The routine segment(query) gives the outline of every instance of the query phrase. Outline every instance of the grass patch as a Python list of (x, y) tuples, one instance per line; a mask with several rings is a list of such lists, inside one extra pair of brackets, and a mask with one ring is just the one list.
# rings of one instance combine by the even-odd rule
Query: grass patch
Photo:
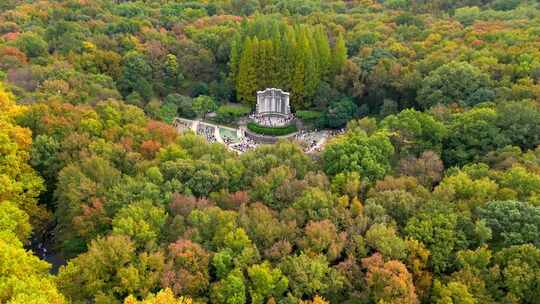
[(297, 131), (296, 125), (292, 124), (287, 126), (279, 127), (268, 127), (259, 125), (253, 122), (249, 122), (246, 127), (251, 131), (258, 134), (273, 136), (280, 136), (287, 135), (293, 133)]
[(250, 113), (251, 109), (245, 106), (239, 105), (227, 104), (229, 105), (223, 105), (218, 108), (216, 112), (216, 120), (221, 123), (226, 123), (230, 124), (237, 121), (241, 117), (246, 116)]
[(308, 121), (313, 121), (317, 120), (321, 117), (322, 113), (318, 111), (297, 111), (296, 114), (297, 117), (303, 120)]

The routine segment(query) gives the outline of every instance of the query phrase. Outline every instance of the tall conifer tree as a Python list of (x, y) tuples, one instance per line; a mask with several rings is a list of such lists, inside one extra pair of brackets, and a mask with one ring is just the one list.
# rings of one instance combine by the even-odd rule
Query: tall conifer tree
[(270, 77), (271, 81), (271, 86), (281, 88), (280, 73), (282, 68), (281, 66), (282, 46), (281, 39), (281, 35), (279, 31), (279, 25), (276, 24), (273, 30), (271, 40), (271, 65), (269, 68)]
[(321, 79), (326, 80), (329, 75), (329, 71), (331, 58), (331, 51), (329, 43), (327, 34), (325, 30), (322, 26), (318, 26), (316, 30), (314, 36), (315, 41), (317, 46), (319, 67), (320, 71)]
[(241, 58), (239, 66), (239, 71), (237, 79), (237, 99), (242, 101), (245, 103), (252, 105), (255, 103), (256, 98), (255, 94), (257, 89), (257, 71), (255, 66), (254, 49), (252, 40), (248, 37), (245, 41)]
[(336, 40), (332, 58), (332, 65), (333, 73), (336, 74), (340, 73), (347, 59), (347, 49), (346, 47), (344, 38), (342, 34), (340, 33)]
[(292, 84), (294, 76), (296, 64), (297, 54), (297, 50), (296, 37), (295, 33), (289, 26), (286, 31), (285, 36), (283, 40), (280, 61), (280, 66), (281, 70), (280, 77), (280, 87), (288, 91), (292, 91)]
[(241, 55), (241, 38), (239, 34), (237, 33), (234, 38), (231, 44), (231, 51), (229, 63), (229, 75), (231, 82), (232, 83), (236, 83), (236, 79), (238, 75), (239, 66)]
[[(315, 49), (315, 46), (307, 29), (303, 37), (303, 43), (302, 41), (305, 56), (304, 58), (305, 62), (304, 79), (304, 95), (309, 98), (313, 97), (318, 87), (319, 83), (319, 65), (317, 61), (317, 53)], [(308, 106), (308, 100), (305, 98), (303, 106), (306, 107)]]
[(305, 82), (306, 56), (308, 45), (304, 35), (302, 35), (301, 31), (298, 31), (297, 38), (297, 44), (295, 49), (295, 53), (294, 66), (292, 78), (292, 87), (293, 99), (292, 101), (296, 108), (301, 108), (304, 102), (305, 94)]

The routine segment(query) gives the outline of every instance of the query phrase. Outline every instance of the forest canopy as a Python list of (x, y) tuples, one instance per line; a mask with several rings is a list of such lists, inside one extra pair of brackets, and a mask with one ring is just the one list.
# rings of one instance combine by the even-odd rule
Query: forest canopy
[[(214, 304), (435, 303), (537, 303), (540, 296), (540, 20), (540, 3), (535, 0), (363, 0), (341, 1), (289, 0), (142, 1), (108, 0), (0, 0), (0, 303)], [(230, 124), (254, 111), (257, 90), (274, 87), (290, 92), (292, 111), (310, 127), (327, 129), (333, 135), (319, 153), (306, 154), (296, 141), (281, 141), (239, 154), (191, 132), (180, 134), (171, 124), (177, 116)]]

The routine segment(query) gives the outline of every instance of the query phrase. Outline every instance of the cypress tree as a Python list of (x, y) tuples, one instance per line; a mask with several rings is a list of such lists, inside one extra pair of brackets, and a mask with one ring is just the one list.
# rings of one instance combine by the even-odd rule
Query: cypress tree
[(236, 78), (237, 80), (240, 59), (241, 53), (241, 39), (239, 34), (237, 33), (234, 38), (231, 44), (231, 50), (229, 64), (229, 75), (231, 82), (232, 83), (236, 83)]
[(334, 75), (340, 73), (347, 59), (347, 49), (345, 43), (345, 41), (342, 34), (340, 33), (336, 41), (333, 53), (332, 60), (332, 67)]
[(260, 40), (257, 45), (254, 45), (254, 50), (256, 54), (256, 58), (257, 80), (257, 89), (264, 89), (270, 85), (270, 80), (271, 76), (269, 72), (271, 65), (270, 59), (271, 53), (271, 42), (268, 40)]
[[(307, 97), (313, 97), (318, 87), (320, 78), (319, 69), (319, 65), (317, 61), (317, 54), (314, 43), (309, 43), (314, 41), (310, 36), (308, 31), (304, 34), (302, 45), (303, 43), (304, 55), (305, 64), (304, 77), (304, 95)], [(308, 100), (304, 100), (304, 107), (308, 107), (307, 101)]]
[(282, 88), (280, 78), (280, 73), (282, 70), (280, 57), (282, 56), (282, 50), (281, 35), (279, 31), (279, 27), (277, 23), (273, 30), (271, 40), (271, 48), (269, 72), (270, 76), (270, 82), (272, 87)]
[(280, 71), (279, 79), (280, 87), (288, 91), (292, 91), (292, 84), (294, 76), (296, 64), (297, 52), (297, 47), (295, 34), (292, 28), (288, 27), (285, 34), (281, 47), (280, 64)]
[(316, 29), (314, 37), (317, 47), (318, 55), (318, 59), (321, 79), (327, 80), (328, 75), (329, 77), (329, 72), (331, 57), (331, 51), (327, 35), (325, 30), (321, 25)]
[(178, 88), (180, 84), (180, 80), (182, 75), (179, 72), (179, 67), (176, 55), (171, 54), (167, 54), (164, 69), (164, 75), (163, 82), (165, 94), (169, 94), (173, 92)]
[(309, 46), (304, 35), (299, 31), (296, 48), (296, 52), (293, 71), (292, 80), (293, 105), (297, 108), (303, 108), (303, 105), (305, 97), (305, 92), (306, 60), (306, 56), (307, 50)]
[(255, 65), (254, 50), (253, 46), (254, 42), (248, 37), (245, 41), (241, 58), (239, 65), (239, 68), (236, 86), (237, 90), (237, 99), (247, 104), (252, 105), (256, 102), (256, 98), (255, 94), (257, 89), (257, 71)]

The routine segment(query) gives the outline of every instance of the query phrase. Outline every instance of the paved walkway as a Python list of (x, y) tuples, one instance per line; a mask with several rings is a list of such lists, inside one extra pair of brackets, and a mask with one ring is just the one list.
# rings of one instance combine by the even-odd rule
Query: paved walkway
[(328, 138), (328, 135), (323, 137), (317, 142), (317, 144), (305, 152), (307, 153), (311, 153), (316, 152), (323, 147), (326, 142)]
[[(189, 129), (197, 134), (197, 130), (201, 124), (202, 125), (214, 128), (214, 136), (216, 139), (216, 141), (227, 146), (231, 151), (239, 152), (238, 150), (234, 149), (229, 145), (225, 143), (220, 133), (220, 128), (228, 129), (236, 132), (237, 136), (240, 141), (245, 137), (245, 130), (241, 127), (237, 129), (225, 126), (210, 123), (198, 120), (194, 120), (182, 118), (177, 117), (173, 122), (173, 126), (180, 132)], [(305, 152), (308, 153), (313, 153), (321, 150), (327, 141), (330, 134), (327, 130), (325, 135), (320, 138), (315, 145)]]
[(198, 120), (192, 120), (178, 117), (173, 121), (173, 125), (178, 131), (182, 131), (186, 128), (179, 125), (189, 125), (189, 129), (196, 133), (199, 126), (200, 125), (208, 126), (214, 128), (214, 134), (216, 141), (220, 143), (225, 144), (225, 143), (220, 133), (220, 128), (228, 129), (235, 132), (239, 135), (243, 134), (240, 129), (236, 129), (220, 125), (218, 125)]

